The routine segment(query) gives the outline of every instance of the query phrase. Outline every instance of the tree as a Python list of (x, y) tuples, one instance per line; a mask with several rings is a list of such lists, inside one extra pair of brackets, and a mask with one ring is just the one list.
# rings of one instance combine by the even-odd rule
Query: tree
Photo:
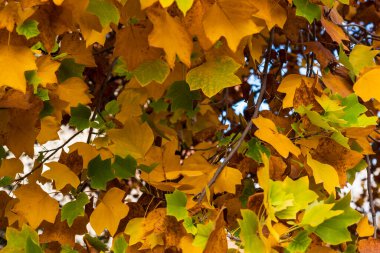
[[(317, 0), (4, 0), (0, 2), (0, 225), (3, 236), (1, 253), (10, 252), (226, 252), (231, 245), (248, 252), (378, 252), (380, 248), (376, 233), (377, 187), (373, 187), (380, 179), (374, 172), (379, 153), (378, 113), (380, 109), (379, 68), (378, 1)], [(354, 182), (356, 172), (367, 171), (366, 192), (354, 203), (343, 188)], [(76, 235), (83, 235), (83, 242), (74, 240)], [(371, 207), (366, 211), (364, 202)], [(89, 223), (93, 231), (86, 229)]]

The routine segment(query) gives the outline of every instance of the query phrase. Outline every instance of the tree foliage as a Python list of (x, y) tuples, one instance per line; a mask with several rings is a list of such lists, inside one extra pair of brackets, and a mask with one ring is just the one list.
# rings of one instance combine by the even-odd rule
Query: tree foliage
[[(379, 26), (378, 1), (330, 0), (13, 0), (0, 0), (0, 229), (3, 233), (1, 252), (57, 252), (66, 253), (89, 252), (230, 252), (241, 250), (248, 252), (380, 252), (380, 243), (376, 237), (376, 207), (373, 199), (379, 196), (370, 179), (380, 181), (373, 167), (379, 156), (378, 113), (380, 109)], [(367, 191), (353, 204), (346, 186), (354, 182), (356, 173), (368, 168)], [(362, 208), (364, 200), (370, 204), (370, 210)]]

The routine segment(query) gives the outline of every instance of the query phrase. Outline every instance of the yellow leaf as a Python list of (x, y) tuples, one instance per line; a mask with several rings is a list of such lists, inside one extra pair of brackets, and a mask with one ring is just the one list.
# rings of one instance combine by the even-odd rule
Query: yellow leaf
[(120, 220), (127, 216), (129, 209), (127, 205), (123, 203), (125, 192), (117, 188), (111, 188), (106, 194), (103, 198), (101, 202), (95, 209), (92, 214), (90, 218), (90, 223), (92, 227), (99, 236), (102, 233), (104, 229), (108, 230), (112, 236), (116, 233)]
[(300, 87), (302, 83), (303, 80), (307, 86), (310, 87), (313, 82), (313, 79), (302, 76), (298, 74), (290, 74), (284, 78), (278, 88), (278, 91), (282, 93), (286, 93), (286, 95), (284, 99), (283, 100), (283, 108), (288, 108), (293, 107), (293, 100), (295, 95), (296, 89)]
[(255, 1), (254, 5), (259, 11), (253, 14), (253, 16), (261, 19), (265, 20), (266, 23), (269, 31), (271, 29), (276, 25), (282, 29), (287, 19), (287, 11), (281, 6), (277, 0), (261, 0), (259, 1)]
[(46, 178), (54, 180), (55, 184), (57, 190), (61, 190), (63, 188), (68, 184), (69, 184), (75, 188), (77, 188), (80, 183), (78, 176), (69, 168), (65, 165), (58, 162), (51, 162), (44, 165), (48, 166), (51, 170), (45, 171), (42, 175)]
[(8, 46), (0, 45), (0, 53), (0, 87), (5, 85), (20, 91), (24, 93), (26, 92), (26, 80), (24, 74), (25, 71), (38, 69), (35, 63), (35, 58), (32, 52), (29, 48), (25, 47)]
[(316, 184), (323, 183), (324, 187), (329, 194), (333, 194), (335, 197), (335, 187), (340, 187), (338, 174), (335, 168), (328, 164), (322, 163), (318, 161), (313, 159), (309, 153), (307, 156), (307, 164), (311, 167)]
[(204, 28), (206, 35), (213, 44), (223, 36), (227, 39), (228, 45), (233, 52), (236, 52), (239, 44), (243, 37), (260, 32), (263, 28), (263, 26), (258, 25), (253, 21), (252, 16), (257, 10), (255, 6), (256, 0), (237, 0), (233, 1), (227, 0), (220, 0), (215, 2), (205, 15), (203, 21)]
[(186, 253), (202, 253), (203, 251), (202, 249), (193, 245), (193, 237), (189, 234), (181, 238), (179, 247), (184, 251), (181, 252)]
[(101, 44), (99, 45), (104, 45), (106, 39), (106, 35), (110, 32), (110, 28), (108, 27), (104, 27), (101, 32), (99, 32), (95, 30), (90, 30), (87, 35), (83, 34), (86, 42), (86, 47), (88, 47), (93, 44), (96, 43)]
[(142, 106), (146, 103), (147, 99), (147, 95), (142, 89), (126, 88), (120, 94), (117, 99), (118, 103), (121, 106), (120, 111), (116, 116), (116, 119), (123, 123), (128, 119), (134, 117), (141, 116), (143, 112), (142, 110)]
[(133, 245), (140, 242), (144, 239), (144, 233), (145, 235), (144, 226), (145, 218), (134, 218), (128, 222), (126, 227), (125, 229), (125, 233), (128, 235), (130, 235), (129, 244), (129, 245)]
[(299, 148), (293, 144), (291, 140), (286, 137), (285, 135), (278, 133), (278, 131), (275, 124), (269, 119), (260, 116), (257, 118), (252, 120), (254, 124), (259, 128), (255, 133), (255, 136), (264, 141), (270, 144), (277, 150), (279, 154), (285, 158), (288, 158), (289, 152), (297, 156), (301, 153)]
[(41, 79), (41, 84), (44, 88), (48, 84), (58, 83), (57, 82), (57, 78), (55, 73), (58, 69), (60, 65), (60, 63), (51, 59), (50, 56), (45, 55), (40, 57), (36, 59), (36, 61), (38, 69), (37, 72), (38, 77)]
[(65, 110), (68, 113), (70, 113), (70, 107), (77, 107), (79, 103), (85, 105), (91, 103), (90, 96), (87, 92), (88, 91), (88, 87), (86, 83), (80, 78), (76, 77), (73, 77), (66, 80), (62, 83), (58, 85), (56, 92), (61, 100), (65, 101), (69, 103)]
[(141, 8), (142, 9), (144, 9), (152, 5), (159, 0), (140, 0)]
[(54, 4), (59, 5), (61, 5), (62, 4), (64, 0), (53, 0)]
[(23, 165), (21, 161), (19, 159), (15, 158), (11, 158), (9, 159), (3, 159), (1, 163), (0, 172), (0, 178), (6, 176), (13, 178), (15, 177), (17, 173), (22, 173), (23, 171)]
[(89, 161), (96, 157), (96, 156), (100, 154), (102, 160), (104, 160), (112, 157), (112, 155), (108, 150), (102, 149), (98, 150), (93, 146), (89, 144), (81, 142), (77, 142), (75, 143), (69, 147), (69, 153), (71, 153), (77, 150), (79, 155), (82, 156), (83, 162), (83, 168), (87, 168)]
[[(225, 167), (224, 169), (217, 179), (214, 185), (214, 193), (220, 193), (227, 192), (235, 194), (236, 190), (236, 185), (240, 185), (241, 183), (242, 178), (243, 178), (241, 173), (239, 170), (229, 167)], [(211, 173), (212, 177), (213, 173)]]
[[(154, 8), (147, 11), (148, 16), (154, 27), (148, 38), (150, 45), (154, 47), (163, 48), (166, 54), (166, 60), (171, 68), (174, 68), (176, 57), (177, 56), (186, 66), (190, 67), (191, 63), (190, 56), (191, 56), (193, 44), (191, 36), (188, 33), (183, 25), (176, 19), (171, 16), (165, 9), (159, 8)], [(161, 35), (165, 34), (165, 36)]]
[(122, 129), (112, 129), (106, 132), (111, 140), (112, 140), (113, 144), (108, 147), (113, 153), (122, 157), (127, 157), (125, 156), (130, 155), (137, 159), (142, 158), (147, 152), (151, 146), (154, 140), (153, 132), (147, 123), (142, 123), (136, 118), (126, 120)]
[(374, 68), (363, 74), (355, 84), (354, 83), (353, 89), (356, 94), (357, 95), (362, 98), (364, 102), (368, 101), (372, 98), (374, 98), (379, 101), (380, 101), (380, 89), (377, 87), (380, 87), (380, 79), (378, 78), (380, 73), (380, 68)]
[(369, 224), (368, 217), (364, 215), (357, 225), (356, 233), (357, 232), (360, 238), (361, 237), (365, 237), (372, 236), (374, 232), (374, 228), (373, 226)]
[(57, 132), (58, 132), (60, 128), (60, 124), (55, 117), (51, 116), (47, 116), (41, 119), (41, 129), (36, 139), (40, 144), (44, 144), (48, 141), (59, 139), (59, 136)]
[(49, 196), (46, 192), (42, 190), (40, 186), (35, 184), (27, 184), (29, 185), (24, 185), (17, 189), (13, 192), (20, 201), (13, 207), (12, 211), (18, 215), (23, 216), (28, 222), (31, 227), (35, 229), (40, 225), (43, 220), (45, 220), (51, 223), (54, 223), (59, 210), (59, 205), (57, 201)]

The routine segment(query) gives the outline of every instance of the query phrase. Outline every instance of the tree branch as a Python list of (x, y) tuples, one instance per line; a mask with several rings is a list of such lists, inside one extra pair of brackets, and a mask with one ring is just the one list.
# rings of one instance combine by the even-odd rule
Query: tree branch
[(57, 148), (51, 150), (52, 152), (52, 153), (45, 157), (44, 158), (44, 159), (32, 168), (32, 170), (19, 178), (14, 180), (14, 182), (20, 182), (29, 176), (35, 171), (39, 169), (42, 165), (52, 157), (61, 149), (64, 147), (72, 140), (81, 133), (84, 131), (82, 130), (77, 132), (73, 135)]
[[(96, 117), (96, 116), (100, 110), (100, 108), (102, 101), (103, 94), (108, 83), (112, 77), (112, 71), (118, 59), (118, 57), (116, 57), (111, 64), (106, 76), (101, 86), (100, 91), (98, 97), (97, 103), (95, 107), (94, 112), (90, 120), (90, 121), (94, 121)], [(90, 143), (93, 131), (93, 127), (90, 127), (87, 139), (87, 143)]]
[(373, 236), (376, 240), (377, 236), (377, 227), (376, 216), (376, 212), (374, 206), (373, 196), (372, 189), (371, 172), (372, 168), (370, 158), (369, 160), (369, 155), (366, 155), (366, 160), (368, 165), (366, 171), (367, 169), (367, 188), (369, 200), (370, 209), (372, 218), (372, 222), (374, 227), (374, 232)]
[[(263, 74), (262, 84), (260, 92), (256, 105), (255, 110), (252, 116), (238, 141), (231, 151), (218, 168), (209, 182), (208, 181), (207, 187), (210, 188), (216, 181), (218, 177), (237, 151), (243, 142), (245, 138), (249, 132), (253, 124), (252, 119), (258, 117), (259, 113), (259, 109), (263, 101), (264, 95), (266, 90), (269, 65), (274, 37), (274, 28), (272, 28), (269, 39), (268, 44), (264, 67)], [(206, 187), (204, 187), (198, 198), (198, 203), (201, 203), (204, 198), (206, 194)]]

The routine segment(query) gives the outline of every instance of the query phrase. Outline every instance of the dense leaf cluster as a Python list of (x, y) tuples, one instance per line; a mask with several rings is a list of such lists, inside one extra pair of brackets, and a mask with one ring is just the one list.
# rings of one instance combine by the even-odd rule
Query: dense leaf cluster
[[(375, 165), (379, 157), (378, 113), (380, 109), (379, 24), (380, 11), (377, 1), (330, 0), (14, 0), (0, 0), (0, 217), (1, 253), (30, 252), (56, 252), (67, 253), (90, 252), (248, 252), (379, 252), (380, 243), (376, 238), (376, 207), (373, 199), (378, 197), (377, 187), (372, 189), (371, 180), (380, 181)], [(345, 186), (354, 183), (356, 174), (367, 168), (367, 188), (354, 204)]]

